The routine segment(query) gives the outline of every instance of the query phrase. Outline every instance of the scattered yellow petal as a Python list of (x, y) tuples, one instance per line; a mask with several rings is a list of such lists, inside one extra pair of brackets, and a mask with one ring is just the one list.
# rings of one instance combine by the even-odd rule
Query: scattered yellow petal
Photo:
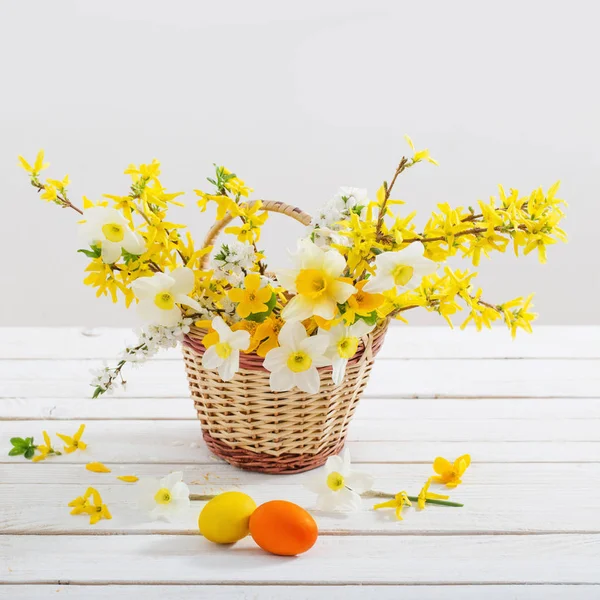
[(136, 476), (130, 475), (125, 475), (121, 476), (117, 476), (117, 479), (127, 482), (132, 482), (132, 483), (137, 481), (140, 479)]
[(99, 462), (92, 462), (87, 464), (86, 465), (86, 469), (93, 472), (100, 473), (109, 473), (112, 471), (103, 464)]

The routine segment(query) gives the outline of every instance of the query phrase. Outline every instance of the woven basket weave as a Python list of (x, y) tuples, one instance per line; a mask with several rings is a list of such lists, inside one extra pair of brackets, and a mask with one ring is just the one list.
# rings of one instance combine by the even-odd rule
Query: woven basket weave
[[(207, 370), (202, 365), (202, 356), (205, 349), (201, 342), (206, 331), (193, 327), (184, 340), (183, 353), (190, 390), (201, 424), (204, 439), (211, 452), (238, 468), (267, 473), (289, 473), (305, 471), (321, 466), (329, 456), (339, 453), (344, 444), (348, 426), (370, 375), (375, 356), (381, 347), (387, 327), (387, 320), (361, 339), (356, 355), (349, 360), (344, 381), (337, 386), (332, 382), (332, 367), (320, 368), (321, 387), (317, 394), (308, 394), (295, 388), (287, 392), (274, 392), (270, 390), (269, 381), (270, 373), (263, 366), (263, 359), (254, 353), (240, 354), (240, 369), (231, 381), (223, 382), (215, 370)], [(265, 210), (288, 215), (305, 225), (310, 223), (311, 217), (299, 209), (277, 202), (262, 202)], [(227, 217), (214, 225), (208, 234), (204, 245), (209, 246), (232, 219)], [(205, 254), (205, 266), (210, 258)]]

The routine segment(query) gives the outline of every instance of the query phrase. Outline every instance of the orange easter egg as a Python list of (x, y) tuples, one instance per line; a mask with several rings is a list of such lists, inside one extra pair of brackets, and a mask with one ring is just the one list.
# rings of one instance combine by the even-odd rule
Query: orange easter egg
[(318, 536), (318, 527), (313, 517), (303, 508), (291, 502), (279, 500), (275, 500), (260, 505), (251, 515), (249, 525), (250, 533), (255, 542), (264, 550), (273, 554), (285, 556), (292, 556), (307, 552), (315, 543)]

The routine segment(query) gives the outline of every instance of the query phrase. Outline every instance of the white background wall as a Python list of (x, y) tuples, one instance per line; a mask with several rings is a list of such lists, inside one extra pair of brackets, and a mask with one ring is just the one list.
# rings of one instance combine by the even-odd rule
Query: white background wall
[[(598, 11), (596, 2), (375, 1), (277, 1), (87, 0), (0, 0), (0, 171), (2, 184), (0, 249), (4, 266), (0, 286), (0, 325), (126, 325), (134, 316), (106, 299), (99, 300), (81, 282), (86, 259), (76, 252), (75, 214), (41, 202), (16, 164), (18, 153), (32, 158), (39, 147), (45, 148), (53, 176), (71, 175), (71, 197), (126, 193), (128, 178), (121, 173), (128, 163), (161, 159), (164, 182), (171, 190), (188, 190), (188, 207), (174, 213), (177, 221), (186, 221), (200, 240), (210, 218), (197, 212), (192, 188), (202, 187), (213, 162), (227, 164), (256, 189), (256, 197), (280, 199), (312, 211), (344, 184), (368, 187), (373, 193), (407, 149), (402, 134), (409, 133), (420, 147), (428, 147), (441, 166), (422, 165), (401, 179), (397, 194), (420, 212), (420, 225), (438, 201), (468, 204), (495, 194), (498, 183), (524, 191), (562, 179), (562, 196), (570, 202), (567, 229), (572, 242), (549, 249), (549, 263), (498, 255), (482, 264), (479, 279), (488, 300), (497, 301), (534, 291), (541, 324), (600, 324), (597, 237), (600, 209), (598, 189), (600, 110)], [(282, 250), (302, 229), (274, 216), (264, 231), (264, 245), (275, 267)], [(433, 315), (414, 315), (413, 323), (438, 323)]]

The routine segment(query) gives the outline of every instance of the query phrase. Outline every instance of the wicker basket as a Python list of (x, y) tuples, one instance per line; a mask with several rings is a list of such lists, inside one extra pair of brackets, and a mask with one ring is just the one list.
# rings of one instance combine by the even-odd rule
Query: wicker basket
[[(270, 390), (269, 381), (270, 373), (263, 366), (263, 359), (254, 353), (240, 355), (240, 369), (231, 381), (223, 382), (216, 371), (205, 369), (202, 364), (204, 330), (193, 327), (184, 340), (183, 353), (190, 390), (201, 424), (204, 439), (211, 452), (236, 467), (266, 473), (289, 473), (306, 471), (322, 465), (329, 456), (339, 453), (344, 444), (349, 424), (369, 377), (375, 356), (382, 345), (387, 326), (385, 321), (371, 333), (363, 337), (354, 357), (349, 360), (344, 381), (337, 386), (332, 382), (332, 367), (320, 368), (321, 385), (319, 393), (313, 395), (294, 389), (288, 392), (274, 392)], [(311, 217), (299, 209), (277, 202), (262, 202), (265, 210), (285, 214), (305, 225), (310, 223)], [(232, 218), (227, 217), (214, 225), (207, 236), (204, 246), (210, 246)]]

